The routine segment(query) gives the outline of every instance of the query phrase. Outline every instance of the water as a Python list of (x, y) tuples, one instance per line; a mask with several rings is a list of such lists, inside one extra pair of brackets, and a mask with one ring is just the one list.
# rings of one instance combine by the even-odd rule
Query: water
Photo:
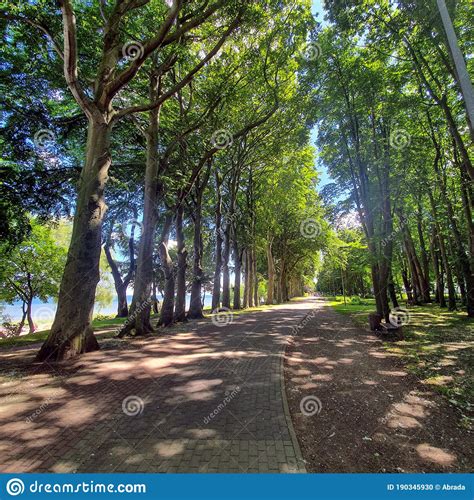
[[(57, 304), (53, 299), (49, 299), (46, 303), (38, 299), (34, 299), (32, 305), (32, 315), (34, 322), (40, 326), (47, 328), (51, 325), (57, 308)], [(17, 322), (21, 320), (22, 314), (22, 304), (20, 300), (12, 304), (1, 303), (2, 307), (2, 311), (1, 313), (4, 317), (8, 316), (12, 322)], [(105, 315), (115, 315), (117, 311), (117, 298), (115, 297), (112, 303), (104, 307), (100, 307), (96, 304), (94, 311), (94, 317), (98, 314)], [(211, 294), (206, 294), (204, 303), (205, 307), (210, 307), (212, 298)], [(190, 294), (187, 294), (186, 299), (186, 307), (189, 308)], [(129, 306), (132, 300), (132, 295), (127, 295), (127, 299)], [(160, 303), (163, 297), (159, 296)]]

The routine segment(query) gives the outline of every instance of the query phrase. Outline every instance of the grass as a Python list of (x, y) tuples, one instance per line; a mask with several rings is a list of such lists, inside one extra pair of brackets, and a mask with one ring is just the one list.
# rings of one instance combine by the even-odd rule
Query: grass
[[(0, 339), (0, 349), (5, 348), (26, 346), (32, 344), (42, 342), (46, 339), (50, 331), (49, 329), (44, 329), (31, 334)], [(92, 325), (96, 333), (103, 338), (113, 337), (116, 332), (116, 328), (122, 325), (126, 320), (126, 318), (105, 317), (101, 316), (100, 318), (94, 319)], [(232, 311), (234, 317), (249, 313), (265, 311), (272, 306), (261, 305), (256, 307)], [(172, 331), (186, 330), (186, 322), (171, 326)], [(203, 310), (205, 317), (210, 318), (212, 311), (210, 307)]]
[[(426, 386), (446, 396), (452, 405), (461, 411), (461, 424), (466, 427), (472, 426), (473, 422), (472, 414), (474, 398), (474, 321), (468, 318), (463, 311), (450, 312), (434, 304), (408, 307), (409, 321), (403, 328), (405, 340), (394, 343), (384, 343), (384, 347), (391, 353), (402, 358), (410, 372), (415, 374)], [(375, 311), (375, 299), (362, 299), (362, 304), (343, 303), (340, 297), (330, 297), (330, 305), (338, 312), (352, 317), (357, 324), (368, 328), (368, 313)]]
[[(41, 330), (31, 334), (0, 339), (0, 349), (16, 346), (25, 346), (44, 341), (47, 337), (50, 331), (49, 328), (45, 330)], [(116, 327), (121, 325), (125, 322), (126, 318), (115, 318), (109, 317), (107, 318), (94, 319), (92, 325), (95, 331), (100, 332), (101, 335), (106, 336), (114, 336)]]

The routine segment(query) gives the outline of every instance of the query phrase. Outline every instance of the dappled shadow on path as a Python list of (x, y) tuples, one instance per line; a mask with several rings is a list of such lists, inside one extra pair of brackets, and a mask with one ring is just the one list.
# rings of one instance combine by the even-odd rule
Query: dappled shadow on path
[(63, 363), (47, 366), (31, 365), (34, 349), (13, 349), (0, 353), (0, 360), (5, 360), (0, 393), (1, 422), (0, 431), (0, 460), (2, 472), (148, 472), (198, 472), (202, 471), (249, 472), (296, 472), (300, 470), (283, 409), (280, 372), (281, 354), (295, 319), (306, 314), (309, 304), (278, 307), (274, 311), (236, 317), (231, 325), (217, 327), (208, 321), (188, 324), (180, 333), (170, 331), (163, 336), (129, 340), (103, 340), (101, 351), (87, 354), (69, 364)]
[[(466, 471), (470, 469), (473, 458), (466, 432), (457, 426), (458, 417), (445, 400), (406, 371), (398, 356), (386, 351), (380, 341), (369, 332), (354, 326), (350, 319), (336, 313), (319, 300), (319, 311), (292, 341), (287, 351), (285, 374), (288, 398), (296, 430), (309, 470), (323, 472), (429, 472)], [(300, 404), (303, 398), (311, 396), (319, 399), (319, 413), (306, 416)]]

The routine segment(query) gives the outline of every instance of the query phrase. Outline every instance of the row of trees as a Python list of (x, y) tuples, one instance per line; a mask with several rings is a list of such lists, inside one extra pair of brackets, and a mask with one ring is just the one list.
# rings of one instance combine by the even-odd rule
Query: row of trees
[[(38, 360), (59, 360), (99, 348), (91, 326), (102, 248), (112, 272), (119, 305), (118, 316), (129, 316), (120, 334), (143, 335), (153, 330), (150, 320), (153, 297), (159, 289), (164, 294), (158, 322), (163, 326), (203, 315), (203, 291), (212, 282), (212, 306), (241, 308), (256, 305), (263, 296), (269, 304), (300, 293), (314, 275), (318, 250), (323, 247), (327, 233), (315, 187), (314, 153), (309, 145), (308, 112), (312, 88), (302, 79), (308, 68), (304, 50), (316, 27), (306, 0), (288, 4), (273, 0), (263, 2), (127, 0), (74, 5), (68, 0), (60, 0), (61, 13), (52, 2), (35, 2), (2, 11), (4, 35), (8, 41), (8, 83), (5, 89), (5, 150), (12, 187), (22, 185), (21, 178), (37, 172), (25, 201), (12, 195), (7, 199), (7, 215), (2, 223), (9, 233), (9, 252), (26, 228), (25, 218), (30, 212), (44, 218), (63, 215), (74, 207), (72, 235), (59, 292), (57, 312), (48, 338), (38, 354)], [(40, 201), (53, 176), (60, 188), (47, 191), (48, 204)], [(133, 301), (128, 307), (125, 290), (133, 285)], [(189, 310), (185, 310), (187, 291), (191, 294)]]
[[(330, 4), (328, 12), (332, 24), (317, 38), (326, 57), (318, 59), (310, 78), (316, 90), (315, 105), (319, 126), (318, 140), (324, 163), (337, 183), (325, 187), (325, 199), (339, 198), (338, 206), (333, 207), (335, 220), (341, 212), (356, 210), (362, 229), (351, 227), (339, 230), (340, 250), (327, 254), (319, 286), (328, 292), (340, 291), (343, 284), (353, 294), (375, 293), (378, 314), (388, 320), (390, 305), (398, 306), (395, 289), (404, 290), (410, 303), (416, 304), (434, 301), (452, 310), (462, 306), (474, 318), (474, 227), (472, 218), (474, 173), (472, 152), (474, 133), (469, 113), (469, 99), (463, 92), (463, 75), (455, 65), (436, 2), (415, 2), (402, 0), (394, 4), (387, 2), (347, 2)], [(472, 34), (472, 10), (468, 2), (453, 2), (448, 5), (455, 27), (461, 52), (467, 55)], [(472, 58), (465, 61), (472, 76)]]

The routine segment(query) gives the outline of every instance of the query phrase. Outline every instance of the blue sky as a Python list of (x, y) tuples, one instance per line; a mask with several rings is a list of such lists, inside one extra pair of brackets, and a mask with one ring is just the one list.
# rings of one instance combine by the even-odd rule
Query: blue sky
[[(318, 21), (324, 24), (324, 10), (322, 6), (323, 0), (312, 0), (312, 12)], [(333, 180), (329, 177), (325, 168), (320, 166), (319, 168), (320, 174), (320, 179), (319, 188)], [(311, 138), (313, 145), (316, 138), (316, 129), (312, 129)]]

